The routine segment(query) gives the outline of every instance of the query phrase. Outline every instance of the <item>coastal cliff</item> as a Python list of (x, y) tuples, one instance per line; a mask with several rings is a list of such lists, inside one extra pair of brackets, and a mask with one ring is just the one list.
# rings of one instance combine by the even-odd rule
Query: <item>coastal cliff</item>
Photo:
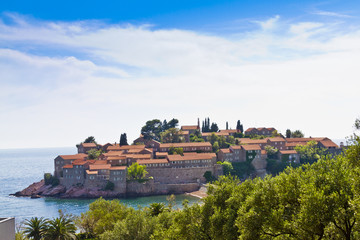
[(135, 182), (130, 182), (126, 192), (119, 192), (101, 189), (96, 187), (92, 188), (88, 188), (84, 187), (74, 186), (67, 188), (65, 186), (61, 185), (54, 186), (50, 185), (45, 185), (44, 180), (39, 181), (41, 182), (36, 182), (30, 185), (26, 188), (12, 195), (19, 197), (29, 197), (33, 198), (46, 197), (69, 198), (97, 198), (102, 197), (106, 198), (127, 197), (133, 197), (148, 196), (157, 195), (176, 194), (180, 194), (192, 192), (199, 190), (200, 186), (198, 183), (170, 184), (164, 184), (156, 183), (153, 181), (148, 181), (143, 183)]

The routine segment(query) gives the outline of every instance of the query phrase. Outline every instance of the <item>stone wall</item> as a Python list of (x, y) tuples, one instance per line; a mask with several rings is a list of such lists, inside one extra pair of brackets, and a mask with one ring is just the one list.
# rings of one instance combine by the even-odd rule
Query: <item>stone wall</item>
[(200, 184), (199, 183), (195, 183), (173, 184), (164, 184), (157, 182), (155, 182), (152, 178), (151, 180), (141, 183), (137, 181), (129, 181), (127, 184), (127, 189), (126, 196), (130, 197), (143, 196), (157, 195), (174, 194), (181, 194), (187, 192), (191, 192), (196, 191), (200, 188)]
[(153, 177), (155, 182), (170, 184), (193, 183), (205, 182), (205, 178), (203, 176), (206, 171), (209, 171), (215, 176), (221, 175), (222, 169), (220, 165), (215, 164), (214, 166), (210, 167), (183, 168), (151, 168), (147, 169), (149, 176)]

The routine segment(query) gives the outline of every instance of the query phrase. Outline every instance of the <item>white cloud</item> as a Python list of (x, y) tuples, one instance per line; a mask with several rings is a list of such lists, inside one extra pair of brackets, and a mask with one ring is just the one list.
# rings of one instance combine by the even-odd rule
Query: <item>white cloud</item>
[(353, 18), (353, 16), (339, 13), (334, 12), (324, 11), (318, 10), (320, 11), (316, 11), (312, 13), (316, 15), (327, 16), (331, 17), (346, 18)]
[[(284, 132), (286, 128), (301, 129), (308, 135), (341, 138), (350, 134), (352, 123), (358, 114), (356, 104), (360, 99), (356, 91), (360, 86), (357, 78), (360, 74), (357, 64), (360, 60), (360, 34), (357, 28), (345, 31), (325, 22), (280, 23), (278, 16), (265, 22), (261, 30), (237, 34), (230, 38), (176, 29), (172, 30), (152, 30), (148, 27), (106, 25), (90, 22), (30, 22), (20, 19), (21, 24), (9, 25), (0, 22), (0, 70), (2, 74), (0, 94), (0, 119), (3, 119), (0, 131), (3, 137), (0, 141), (1, 148), (15, 147), (65, 146), (74, 144), (93, 134), (99, 142), (118, 141), (121, 132), (127, 132), (130, 139), (136, 138), (142, 125), (150, 118), (178, 118), (182, 124), (195, 124), (198, 118), (209, 117), (223, 128), (227, 120), (233, 128), (237, 119), (241, 119), (245, 126), (273, 126)], [(279, 23), (283, 28), (282, 34), (267, 31)]]

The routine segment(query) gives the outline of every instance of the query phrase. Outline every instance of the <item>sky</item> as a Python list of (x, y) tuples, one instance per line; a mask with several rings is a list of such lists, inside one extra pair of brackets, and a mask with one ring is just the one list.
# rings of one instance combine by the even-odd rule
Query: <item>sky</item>
[(240, 120), (244, 127), (274, 127), (283, 134), (287, 129), (302, 130), (306, 136), (342, 139), (352, 134), (355, 119), (360, 116), (359, 108), (360, 98), (360, 1), (265, 1), (187, 1), (19, 1), (0, 1), (0, 149), (13, 148), (32, 148), (74, 146), (89, 136), (94, 136), (99, 143), (119, 142), (120, 134), (126, 132), (130, 143), (139, 136), (141, 128), (147, 120), (178, 118), (181, 125), (193, 125), (207, 117), (224, 129), (227, 120), (231, 128), (236, 128), (236, 121)]

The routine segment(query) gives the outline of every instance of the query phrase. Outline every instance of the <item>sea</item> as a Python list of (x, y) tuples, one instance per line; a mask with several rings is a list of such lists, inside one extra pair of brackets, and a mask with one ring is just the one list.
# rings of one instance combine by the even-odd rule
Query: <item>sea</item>
[[(53, 218), (59, 216), (59, 210), (74, 215), (80, 215), (88, 210), (89, 206), (96, 199), (69, 199), (45, 198), (32, 199), (28, 197), (17, 197), (9, 195), (25, 188), (31, 184), (40, 181), (43, 177), (44, 173), (53, 173), (54, 165), (54, 158), (59, 155), (76, 154), (76, 148), (70, 147), (65, 148), (50, 148), (28, 149), (0, 149), (0, 218), (5, 217), (15, 217), (16, 222), (19, 226), (26, 218), (37, 217)], [(119, 199), (121, 203), (128, 205), (137, 209), (145, 207), (154, 202), (159, 202), (167, 204), (166, 195), (158, 196)], [(176, 195), (176, 208), (182, 208), (182, 203), (186, 198), (191, 204), (201, 201), (197, 198), (186, 195)]]

